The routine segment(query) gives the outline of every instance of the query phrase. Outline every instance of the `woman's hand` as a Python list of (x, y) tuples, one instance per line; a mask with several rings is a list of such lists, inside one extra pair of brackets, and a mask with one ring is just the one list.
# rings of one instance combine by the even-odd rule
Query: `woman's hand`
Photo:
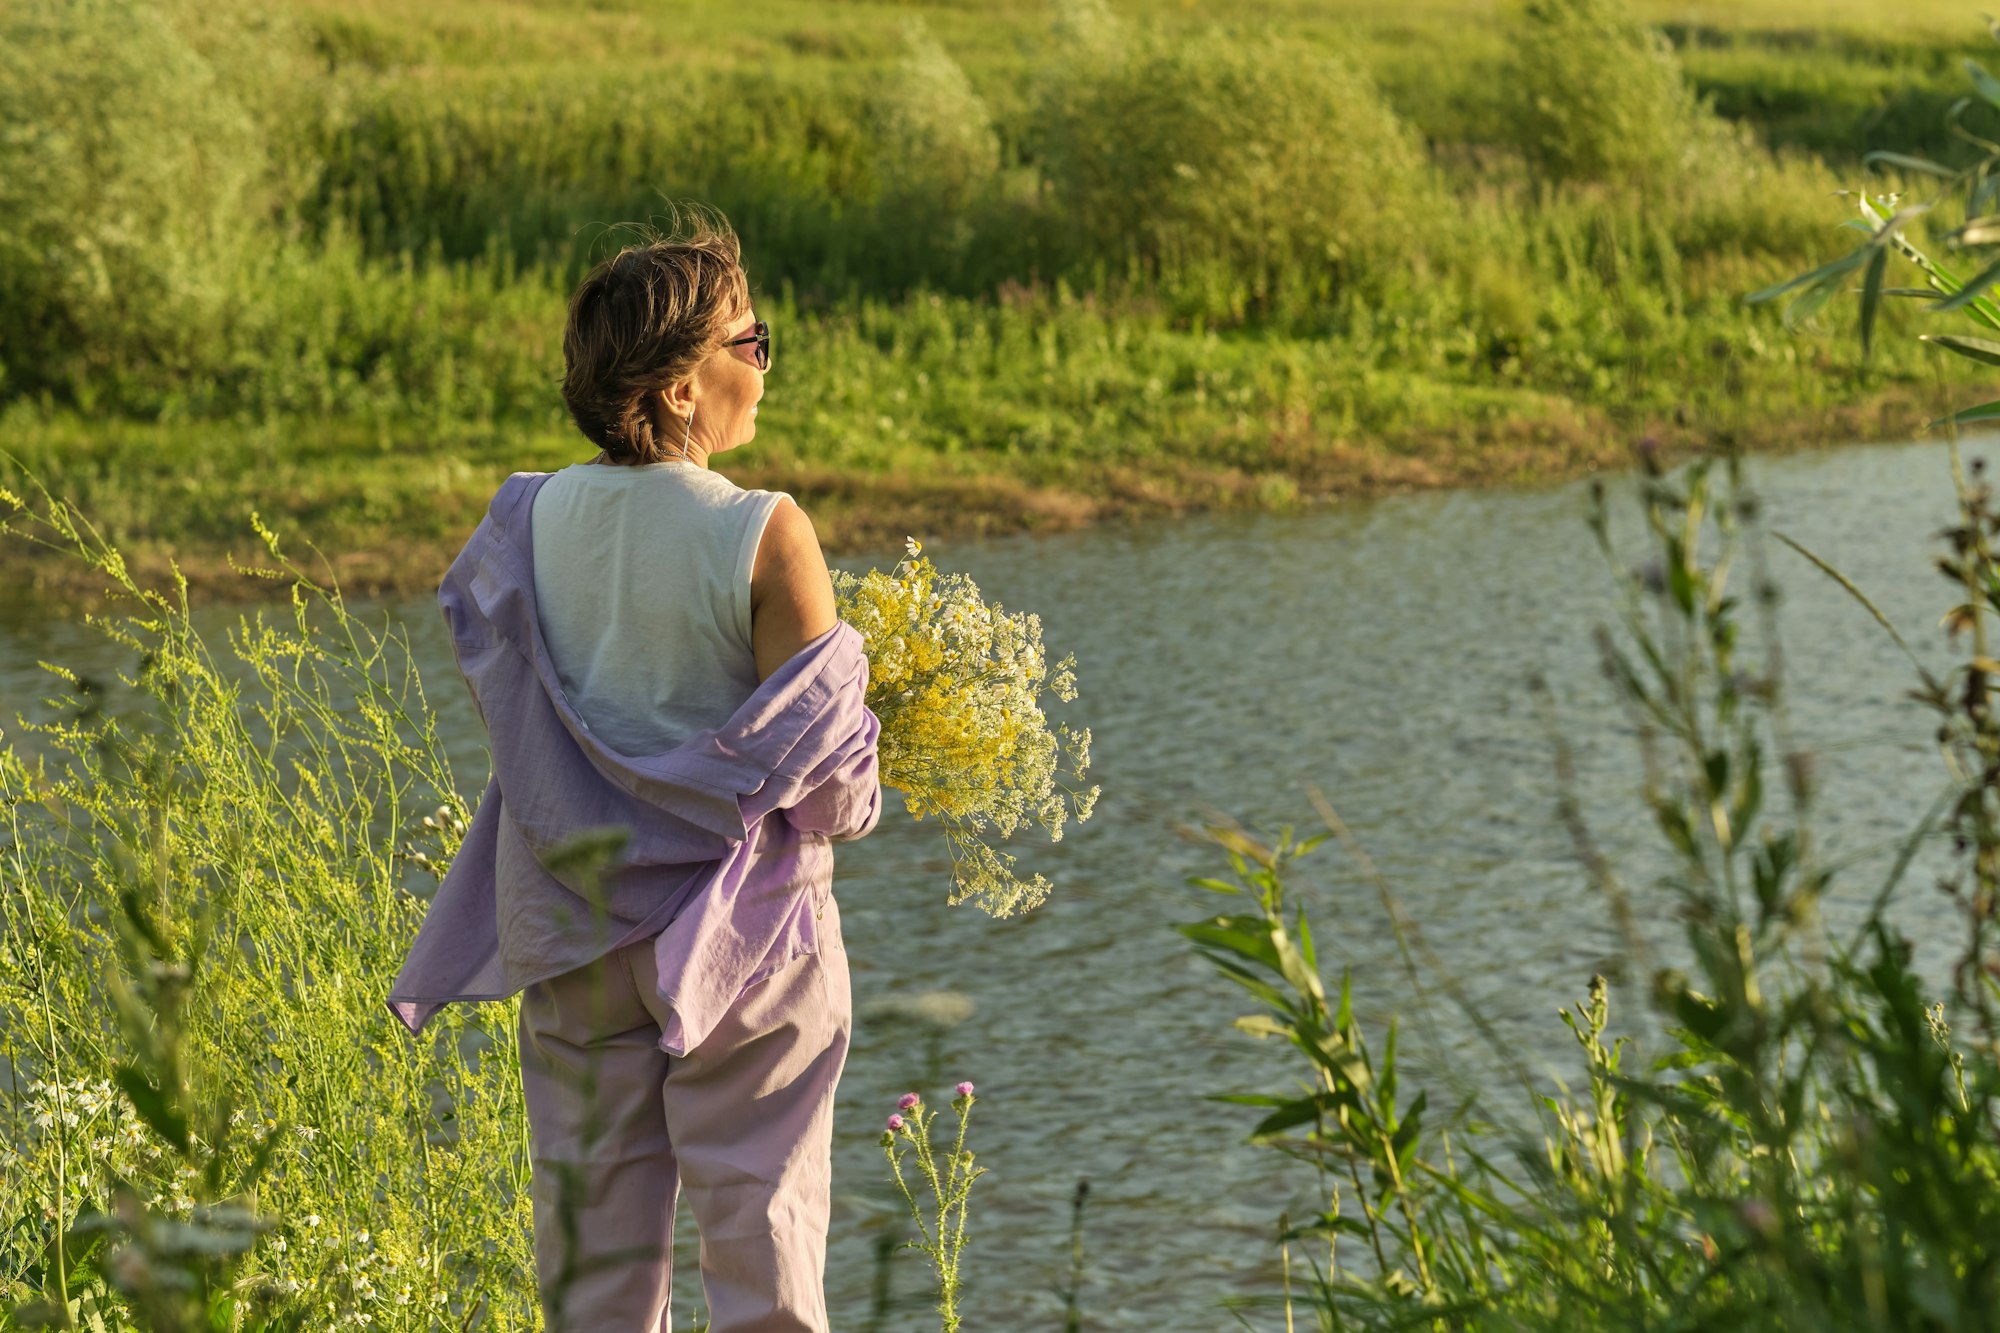
[(831, 577), (815, 531), (807, 514), (789, 497), (781, 498), (761, 537), (752, 575), (752, 644), (760, 683), (808, 644), (832, 630), (837, 620)]

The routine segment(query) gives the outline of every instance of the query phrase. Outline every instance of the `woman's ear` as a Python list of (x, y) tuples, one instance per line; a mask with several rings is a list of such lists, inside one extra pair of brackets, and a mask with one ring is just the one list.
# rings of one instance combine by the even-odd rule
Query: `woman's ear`
[(667, 387), (659, 391), (659, 397), (669, 415), (679, 419), (685, 419), (693, 409), (695, 401), (693, 378), (690, 378)]

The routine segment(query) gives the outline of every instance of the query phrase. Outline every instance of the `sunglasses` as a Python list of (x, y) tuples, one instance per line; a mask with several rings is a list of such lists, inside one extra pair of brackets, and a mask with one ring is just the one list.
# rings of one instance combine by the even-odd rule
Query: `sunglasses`
[(756, 321), (748, 335), (724, 343), (725, 348), (755, 344), (754, 354), (743, 357), (761, 370), (768, 370), (770, 363), (771, 334), (768, 323), (764, 321)]

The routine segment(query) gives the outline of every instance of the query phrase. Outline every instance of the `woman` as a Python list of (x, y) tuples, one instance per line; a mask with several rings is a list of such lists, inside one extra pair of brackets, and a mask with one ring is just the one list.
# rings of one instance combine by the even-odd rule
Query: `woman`
[(563, 395), (578, 426), (601, 451), (591, 463), (509, 478), (440, 589), (459, 662), (488, 728), (495, 772), (389, 1000), (413, 1032), (444, 1002), (522, 996), (518, 1031), (531, 1136), (537, 1271), (552, 1330), (669, 1330), (671, 1228), (678, 1187), (688, 1187), (713, 1333), (827, 1330), (823, 1285), (832, 1105), (852, 1026), (849, 978), (831, 886), (832, 841), (862, 836), (880, 819), (875, 720), (863, 704), (867, 675), (859, 634), (836, 619), (829, 573), (809, 519), (787, 495), (740, 488), (707, 469), (710, 458), (752, 440), (771, 349), (726, 222), (698, 213), (689, 235), (628, 248), (587, 275), (570, 302)]

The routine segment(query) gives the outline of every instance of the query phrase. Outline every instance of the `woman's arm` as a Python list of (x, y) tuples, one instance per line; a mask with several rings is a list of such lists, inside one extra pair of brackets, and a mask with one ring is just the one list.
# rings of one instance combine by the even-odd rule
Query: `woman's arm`
[(763, 531), (755, 561), (751, 585), (753, 650), (760, 683), (805, 646), (833, 629), (837, 619), (829, 569), (809, 517), (788, 497), (782, 497)]

